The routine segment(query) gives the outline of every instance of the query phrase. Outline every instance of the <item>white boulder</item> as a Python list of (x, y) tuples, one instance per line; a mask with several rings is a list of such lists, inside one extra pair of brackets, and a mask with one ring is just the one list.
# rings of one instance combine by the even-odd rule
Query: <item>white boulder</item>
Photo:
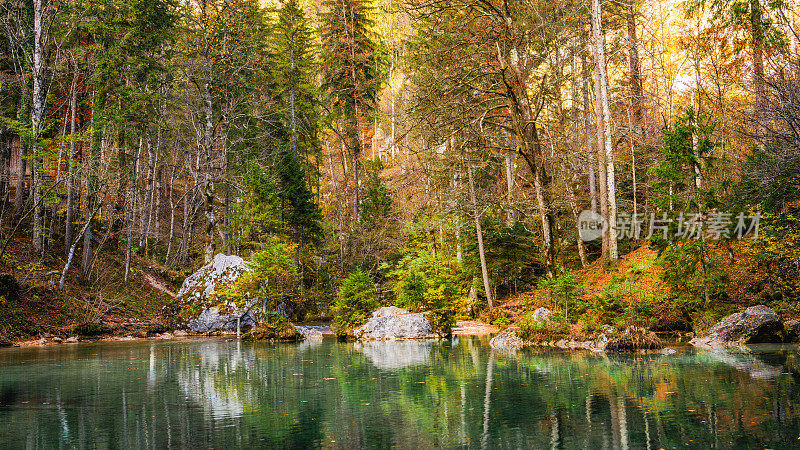
[(430, 323), (423, 313), (413, 313), (401, 308), (392, 306), (380, 308), (374, 312), (366, 324), (354, 331), (355, 338), (369, 340), (421, 339), (437, 338), (438, 337), (433, 331)]
[[(177, 295), (177, 301), (182, 307), (200, 311), (197, 315), (188, 319), (186, 326), (190, 331), (198, 333), (205, 333), (217, 331), (231, 331), (237, 328), (237, 320), (243, 312), (235, 304), (218, 302), (214, 298), (215, 291), (222, 286), (231, 286), (242, 274), (248, 270), (245, 260), (238, 256), (217, 254), (212, 261), (185, 279)], [(247, 327), (255, 325), (248, 315), (239, 326)]]

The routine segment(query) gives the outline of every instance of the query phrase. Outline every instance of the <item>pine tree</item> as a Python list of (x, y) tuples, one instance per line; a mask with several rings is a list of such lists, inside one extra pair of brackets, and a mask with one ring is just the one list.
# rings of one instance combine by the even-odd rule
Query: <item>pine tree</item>
[(318, 67), (313, 48), (313, 36), (306, 17), (296, 0), (286, 0), (280, 8), (273, 38), (275, 88), (277, 92), (276, 99), (279, 106), (284, 126), (289, 130), (289, 148), (294, 154), (302, 157), (310, 187), (318, 176), (313, 162), (318, 159), (321, 153), (319, 134), (320, 113), (319, 92), (315, 77)]
[(305, 171), (301, 162), (297, 155), (290, 148), (282, 150), (278, 156), (278, 173), (281, 191), (280, 196), (284, 206), (283, 215), (287, 230), (293, 241), (301, 245), (318, 245), (322, 237), (322, 228), (320, 224), (322, 220), (322, 213), (319, 207), (314, 201), (314, 196), (306, 183)]

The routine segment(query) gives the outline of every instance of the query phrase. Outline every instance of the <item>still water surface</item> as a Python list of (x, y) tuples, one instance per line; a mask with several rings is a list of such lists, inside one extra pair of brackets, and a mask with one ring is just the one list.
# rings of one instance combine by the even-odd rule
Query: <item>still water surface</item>
[(5, 349), (0, 351), (0, 448), (352, 448), (365, 447), (432, 448), (800, 448), (800, 377), (791, 371), (796, 366), (797, 348), (767, 349), (755, 355), (700, 352), (685, 348), (673, 355), (605, 355), (527, 350), (510, 355), (490, 351), (485, 339), (463, 338), (449, 342), (373, 342), (364, 344), (325, 342), (293, 344), (244, 343), (222, 340), (85, 344), (33, 349)]

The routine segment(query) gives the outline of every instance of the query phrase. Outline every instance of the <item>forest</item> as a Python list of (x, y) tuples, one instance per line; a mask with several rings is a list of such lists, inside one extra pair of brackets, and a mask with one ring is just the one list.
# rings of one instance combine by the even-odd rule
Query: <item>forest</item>
[[(702, 331), (740, 307), (763, 303), (785, 318), (800, 314), (800, 24), (793, 1), (735, 0), (625, 0), (621, 2), (542, 0), (0, 0), (0, 270), (0, 337), (10, 339), (77, 326), (87, 334), (109, 325), (101, 320), (111, 310), (129, 322), (156, 320), (185, 277), (221, 254), (242, 256), (251, 270), (220, 296), (242, 307), (257, 299), (273, 314), (297, 322), (331, 321), (342, 334), (363, 322), (381, 304), (428, 312), (433, 328), (447, 335), (457, 319), (476, 319), (502, 327), (517, 323), (527, 336), (589, 335), (607, 324), (680, 332)], [(531, 316), (543, 305), (555, 312), (544, 327)]]

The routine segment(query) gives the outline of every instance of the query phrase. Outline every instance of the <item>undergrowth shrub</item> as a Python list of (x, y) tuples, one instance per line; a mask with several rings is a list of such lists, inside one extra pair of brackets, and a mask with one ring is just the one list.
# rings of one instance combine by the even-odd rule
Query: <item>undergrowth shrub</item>
[(366, 323), (371, 312), (380, 306), (376, 296), (375, 288), (370, 277), (363, 270), (358, 269), (347, 276), (340, 288), (332, 309), (334, 318), (333, 322), (335, 334), (340, 337), (346, 336), (349, 331)]
[(569, 335), (570, 331), (570, 327), (568, 322), (564, 316), (559, 314), (552, 314), (545, 320), (535, 320), (533, 317), (533, 312), (528, 312), (522, 316), (518, 323), (520, 337), (526, 340), (533, 341), (548, 341), (561, 339)]

